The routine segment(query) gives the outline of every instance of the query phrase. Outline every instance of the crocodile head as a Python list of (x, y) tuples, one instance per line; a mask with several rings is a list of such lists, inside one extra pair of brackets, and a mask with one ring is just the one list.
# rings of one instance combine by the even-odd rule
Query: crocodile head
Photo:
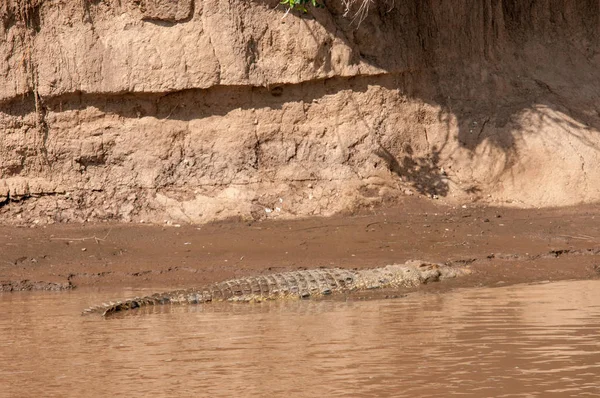
[(454, 278), (459, 276), (471, 274), (471, 270), (465, 267), (461, 267), (449, 266), (442, 264), (415, 261), (409, 263), (419, 271), (422, 283), (434, 282), (445, 279)]
[(442, 265), (439, 270), (440, 270), (440, 280), (459, 277), (472, 274), (474, 272), (470, 268), (462, 266), (452, 266)]
[(430, 263), (419, 263), (415, 265), (420, 275), (421, 283), (425, 284), (431, 282), (435, 282), (439, 280), (441, 275), (440, 268), (440, 264)]

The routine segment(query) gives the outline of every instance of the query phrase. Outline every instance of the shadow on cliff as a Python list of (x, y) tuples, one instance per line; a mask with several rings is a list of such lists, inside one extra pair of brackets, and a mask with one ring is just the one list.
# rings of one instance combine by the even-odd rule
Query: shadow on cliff
[[(388, 163), (390, 170), (410, 182), (417, 191), (424, 194), (445, 196), (448, 192), (448, 177), (440, 166), (441, 153), (453, 157), (447, 150), (457, 146), (467, 151), (474, 164), (483, 145), (504, 153), (503, 172), (509, 173), (521, 156), (517, 151), (525, 134), (532, 136), (548, 130), (560, 131), (560, 135), (546, 135), (545, 140), (557, 148), (567, 145), (581, 158), (571, 141), (599, 151), (600, 109), (596, 105), (600, 99), (600, 63), (594, 55), (599, 53), (600, 3), (594, 0), (585, 0), (576, 3), (502, 0), (465, 3), (456, 1), (451, 8), (434, 0), (411, 0), (399, 2), (371, 2), (369, 14), (361, 22), (343, 16), (343, 1), (327, 1), (327, 10), (313, 9), (301, 18), (305, 21), (315, 21), (352, 50), (350, 63), (356, 65), (362, 63), (396, 76), (422, 74), (416, 83), (400, 79), (395, 82), (372, 82), (388, 89), (398, 89), (406, 96), (440, 108), (436, 122), (446, 124), (445, 135), (442, 145), (431, 147), (427, 156), (418, 158), (409, 146), (401, 153), (382, 146), (376, 153)], [(315, 67), (327, 70), (331, 62), (331, 53), (324, 52), (323, 60), (315, 60)], [(285, 6), (277, 6), (276, 0), (257, 0), (285, 14)], [(481, 189), (475, 184), (463, 184), (467, 193), (475, 194)], [(455, 120), (454, 126), (450, 126), (450, 118)], [(319, 39), (312, 35), (317, 46)]]

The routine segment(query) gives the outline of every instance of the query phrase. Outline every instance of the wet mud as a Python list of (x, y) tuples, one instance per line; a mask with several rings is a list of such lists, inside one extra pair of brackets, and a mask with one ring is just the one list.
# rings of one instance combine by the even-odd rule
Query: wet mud
[(600, 274), (600, 205), (590, 205), (560, 209), (526, 210), (469, 206), (450, 207), (433, 202), (410, 198), (394, 207), (366, 210), (358, 214), (294, 221), (224, 222), (200, 226), (182, 225), (113, 224), (109, 223), (18, 227), (0, 226), (0, 291), (23, 290), (57, 290), (77, 287), (186, 288), (239, 277), (322, 267), (337, 267), (351, 269), (371, 268), (415, 259), (452, 264), (468, 265), (475, 272), (470, 276), (445, 283), (427, 286), (426, 291), (468, 286), (495, 286), (527, 282), (597, 278)]
[(40, 281), (20, 280), (14, 281), (0, 281), (0, 292), (27, 291), (59, 291), (72, 289), (74, 286), (70, 282), (64, 283), (57, 283)]

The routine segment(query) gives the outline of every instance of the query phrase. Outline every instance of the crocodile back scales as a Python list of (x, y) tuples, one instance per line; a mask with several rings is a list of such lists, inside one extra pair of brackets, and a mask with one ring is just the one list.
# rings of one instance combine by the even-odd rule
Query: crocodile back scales
[(105, 316), (118, 312), (146, 306), (169, 304), (198, 304), (216, 301), (236, 301), (245, 302), (271, 300), (282, 298), (309, 298), (356, 290), (364, 290), (384, 288), (415, 287), (421, 284), (467, 273), (467, 269), (423, 262), (414, 261), (403, 264), (394, 264), (379, 268), (360, 270), (348, 270), (339, 268), (302, 270), (228, 280), (208, 285), (204, 287), (178, 290), (103, 304), (85, 309), (83, 313), (99, 313)]

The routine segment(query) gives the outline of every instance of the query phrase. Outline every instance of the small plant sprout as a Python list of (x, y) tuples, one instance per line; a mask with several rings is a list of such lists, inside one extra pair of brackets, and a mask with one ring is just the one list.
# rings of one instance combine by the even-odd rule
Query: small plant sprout
[(292, 10), (296, 10), (301, 11), (304, 13), (308, 12), (307, 6), (311, 5), (316, 8), (324, 8), (325, 6), (316, 0), (284, 0), (279, 3), (288, 7), (284, 17)]

